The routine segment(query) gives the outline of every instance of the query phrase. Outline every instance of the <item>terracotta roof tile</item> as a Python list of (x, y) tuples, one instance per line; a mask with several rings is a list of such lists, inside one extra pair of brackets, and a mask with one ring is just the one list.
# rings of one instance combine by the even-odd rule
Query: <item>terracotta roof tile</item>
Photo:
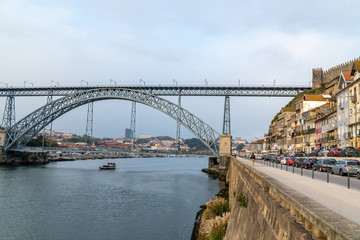
[(283, 112), (295, 112), (296, 110), (296, 108), (288, 107), (284, 107), (282, 108)]
[(324, 99), (322, 95), (304, 95), (303, 98), (304, 101), (326, 101), (326, 99)]
[(354, 80), (354, 76), (351, 76), (351, 71), (343, 71), (342, 73), (346, 81), (353, 81)]

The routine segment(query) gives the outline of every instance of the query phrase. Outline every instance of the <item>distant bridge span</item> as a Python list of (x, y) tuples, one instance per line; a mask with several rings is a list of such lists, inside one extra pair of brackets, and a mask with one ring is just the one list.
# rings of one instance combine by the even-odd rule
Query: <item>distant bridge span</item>
[[(241, 96), (264, 97), (294, 97), (300, 92), (311, 89), (309, 86), (238, 86), (192, 86), (188, 85), (184, 86), (154, 86), (123, 85), (125, 86), (118, 86), (122, 88), (132, 89), (149, 93), (154, 95), (165, 96)], [(11, 96), (15, 97), (20, 96), (64, 96), (77, 93), (82, 91), (94, 89), (102, 89), (117, 88), (119, 87), (99, 86), (69, 86), (61, 87), (58, 86), (54, 87), (12, 87), (0, 88), (0, 97), (4, 97)]]
[(150, 106), (164, 113), (179, 122), (202, 141), (215, 155), (219, 156), (219, 134), (207, 124), (191, 113), (183, 108), (167, 100), (146, 92), (138, 91), (130, 89), (110, 87), (108, 88), (102, 88), (79, 91), (73, 94), (60, 98), (45, 105), (34, 111), (16, 123), (6, 130), (5, 143), (2, 151), (13, 150), (20, 141), (25, 145), (45, 127), (53, 121), (67, 112), (85, 104), (101, 100), (118, 99), (134, 101)]

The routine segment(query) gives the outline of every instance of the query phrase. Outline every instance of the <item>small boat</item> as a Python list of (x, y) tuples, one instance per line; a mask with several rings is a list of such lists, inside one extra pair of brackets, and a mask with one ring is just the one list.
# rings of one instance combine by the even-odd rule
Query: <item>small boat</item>
[(99, 166), (99, 170), (112, 170), (116, 169), (116, 164), (114, 163), (109, 162), (108, 164), (101, 166)]

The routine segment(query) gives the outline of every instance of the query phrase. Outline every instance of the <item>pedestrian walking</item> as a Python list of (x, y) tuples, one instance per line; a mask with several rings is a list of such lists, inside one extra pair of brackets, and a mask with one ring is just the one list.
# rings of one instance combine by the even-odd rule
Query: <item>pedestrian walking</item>
[(254, 166), (255, 158), (255, 157), (254, 153), (251, 154), (252, 166)]

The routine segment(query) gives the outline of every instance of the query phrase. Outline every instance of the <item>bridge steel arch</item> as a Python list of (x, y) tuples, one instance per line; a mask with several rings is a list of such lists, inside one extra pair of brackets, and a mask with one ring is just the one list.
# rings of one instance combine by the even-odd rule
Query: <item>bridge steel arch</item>
[(15, 150), (19, 142), (26, 144), (46, 126), (53, 121), (64, 114), (78, 107), (91, 102), (103, 100), (118, 99), (133, 101), (147, 105), (156, 109), (166, 114), (175, 120), (179, 122), (202, 141), (216, 156), (219, 156), (219, 134), (207, 124), (193, 114), (181, 107), (167, 100), (146, 92), (139, 91), (131, 89), (108, 87), (110, 88), (103, 88), (87, 90), (75, 93), (50, 102), (29, 114), (19, 121), (6, 131), (5, 141), (3, 151)]

